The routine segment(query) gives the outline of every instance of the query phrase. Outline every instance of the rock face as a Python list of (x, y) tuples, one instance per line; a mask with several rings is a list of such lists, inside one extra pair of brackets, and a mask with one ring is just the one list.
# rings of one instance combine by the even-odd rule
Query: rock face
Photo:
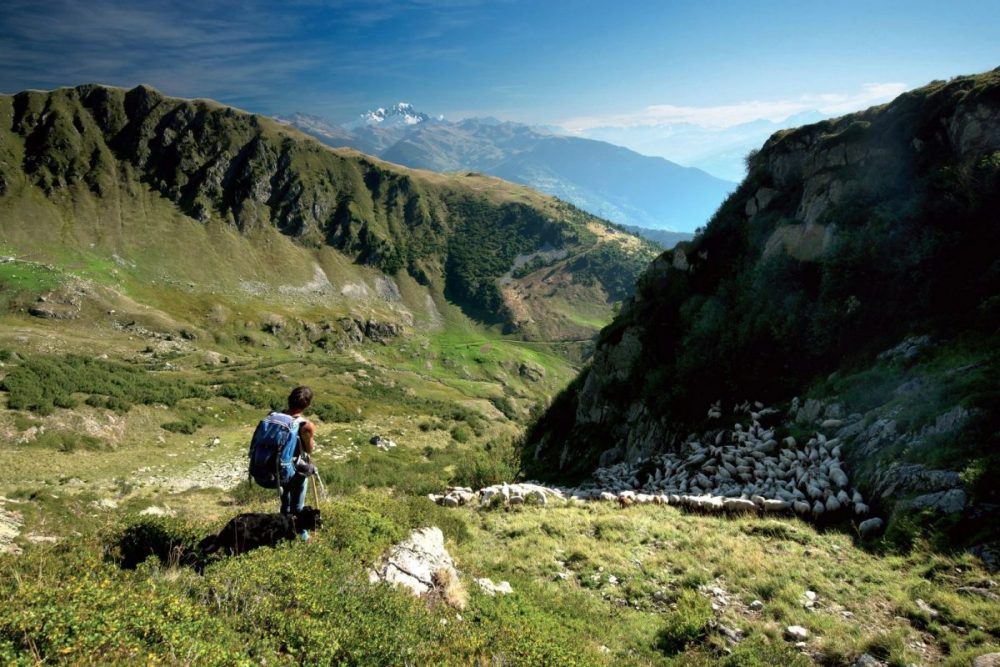
[[(957, 374), (970, 371), (996, 377), (1000, 367), (986, 352), (971, 353), (967, 364), (945, 372), (920, 365), (958, 349), (957, 331), (982, 337), (985, 349), (998, 347), (1000, 274), (991, 269), (996, 257), (982, 248), (1000, 246), (1000, 228), (993, 224), (1000, 201), (1000, 69), (980, 75), (933, 83), (881, 107), (773, 135), (750, 161), (749, 175), (697, 237), (652, 261), (614, 322), (601, 332), (590, 364), (530, 431), (522, 462), (532, 478), (578, 480), (620, 464), (627, 488), (646, 491), (649, 472), (641, 467), (646, 460), (674, 485), (687, 484), (687, 493), (789, 502), (792, 511), (815, 515), (850, 511), (864, 517), (871, 507), (968, 513), (976, 501), (953, 470), (926, 468), (911, 458), (924, 447), (955, 446), (957, 465), (992, 447), (959, 436), (977, 417), (974, 389), (959, 388), (951, 405), (927, 404)], [(748, 398), (782, 410), (765, 418), (754, 405), (759, 431), (775, 430), (750, 452), (721, 451), (737, 445), (734, 427)], [(793, 452), (814, 483), (775, 465)], [(785, 497), (749, 488), (759, 484), (789, 492), (789, 483), (805, 497)], [(917, 266), (928, 268), (917, 288), (912, 277)], [(721, 441), (705, 441), (717, 419)], [(975, 203), (958, 203), (955, 192), (969, 192)], [(857, 376), (856, 384), (839, 386), (844, 373)], [(954, 177), (958, 172), (978, 174), (974, 183)], [(929, 425), (915, 406), (934, 411)], [(851, 479), (872, 502), (854, 496)], [(800, 440), (791, 448), (780, 442), (790, 434)], [(817, 442), (801, 443), (803, 429)], [(993, 312), (988, 325), (978, 313)], [(857, 364), (872, 371), (866, 379)], [(928, 241), (915, 251), (916, 238)], [(808, 400), (791, 399), (810, 391)]]
[(407, 539), (392, 548), (375, 568), (369, 571), (369, 578), (371, 582), (383, 581), (398, 587), (403, 587), (418, 596), (424, 595), (440, 586), (443, 579), (458, 580), (458, 575), (453, 560), (445, 548), (443, 534), (437, 526), (414, 530)]

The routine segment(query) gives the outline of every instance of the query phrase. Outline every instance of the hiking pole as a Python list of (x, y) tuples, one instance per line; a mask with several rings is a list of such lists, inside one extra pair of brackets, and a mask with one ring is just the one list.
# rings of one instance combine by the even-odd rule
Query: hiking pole
[(325, 486), (319, 474), (318, 469), (316, 475), (319, 488), (321, 493), (321, 497), (325, 500), (329, 501), (329, 495)]
[(317, 508), (319, 507), (320, 499), (317, 487), (318, 487), (319, 483), (319, 475), (318, 470), (313, 475), (316, 479), (317, 483), (312, 485), (314, 498), (315, 503)]
[(313, 471), (311, 476), (315, 478), (315, 481), (313, 485), (314, 500), (318, 508), (320, 500), (320, 491), (322, 491), (322, 496), (325, 501), (327, 499), (326, 494), (318, 468), (312, 461), (311, 457), (307, 452), (304, 456), (305, 460), (311, 465)]
[(325, 501), (329, 501), (329, 496), (320, 474), (318, 468), (313, 476), (314, 476), (316, 481), (314, 487), (314, 491), (318, 486), (318, 492), (320, 497)]

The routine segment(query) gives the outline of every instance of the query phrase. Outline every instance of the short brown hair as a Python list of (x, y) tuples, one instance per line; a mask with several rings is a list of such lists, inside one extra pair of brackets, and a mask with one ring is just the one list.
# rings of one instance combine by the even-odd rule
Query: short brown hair
[(310, 406), (313, 398), (313, 392), (308, 386), (298, 386), (292, 390), (288, 397), (288, 409), (291, 411), (300, 410), (304, 410)]

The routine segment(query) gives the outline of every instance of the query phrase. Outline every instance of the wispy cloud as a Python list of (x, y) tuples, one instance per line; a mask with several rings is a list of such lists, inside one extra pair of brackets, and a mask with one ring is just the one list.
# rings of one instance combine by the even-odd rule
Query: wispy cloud
[[(355, 110), (359, 101), (346, 102), (359, 94), (346, 83), (374, 80), (404, 81), (414, 63), (446, 61), (464, 57), (460, 48), (439, 36), (460, 29), (482, 0), (292, 0), (279, 6), (260, 0), (239, 3), (223, 0), (147, 0), (142, 3), (124, 3), (113, 0), (49, 0), (44, 3), (25, 0), (6, 0), (0, 26), (0, 92), (12, 93), (25, 88), (48, 88), (92, 82), (126, 86), (147, 83), (175, 96), (215, 98), (268, 113), (296, 106), (289, 98), (307, 101), (312, 98), (327, 99), (330, 107), (343, 103)], [(388, 29), (402, 33), (390, 46), (376, 38)], [(400, 25), (420, 24), (419, 31), (400, 30)]]
[[(146, 82), (169, 89), (175, 94), (193, 96), (246, 90), (245, 84), (273, 82), (277, 76), (309, 66), (311, 59), (279, 49), (283, 35), (291, 28), (287, 21), (265, 18), (250, 5), (234, 12), (208, 1), (198, 7), (154, 2), (126, 6), (103, 0), (82, 3), (54, 0), (44, 3), (9, 2), (0, 32), (0, 59), (5, 63), (3, 81), (8, 92), (24, 83), (46, 86), (92, 82), (131, 84)], [(269, 63), (266, 69), (259, 67), (264, 59)]]
[(803, 95), (797, 98), (772, 100), (755, 100), (715, 106), (682, 106), (667, 104), (651, 105), (637, 111), (608, 115), (571, 117), (559, 124), (572, 132), (583, 132), (594, 128), (609, 127), (621, 128), (648, 127), (683, 124), (690, 124), (708, 128), (725, 128), (759, 119), (765, 119), (777, 122), (801, 112), (815, 110), (828, 115), (839, 115), (888, 101), (907, 90), (909, 86), (902, 83), (870, 83), (862, 86), (861, 90), (850, 94), (832, 93)]

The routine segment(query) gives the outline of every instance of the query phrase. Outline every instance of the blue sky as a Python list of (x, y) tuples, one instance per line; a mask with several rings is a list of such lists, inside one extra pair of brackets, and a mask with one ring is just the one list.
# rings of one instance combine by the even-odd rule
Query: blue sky
[(343, 121), (370, 107), (405, 99), (424, 111), (454, 119), (475, 114), (572, 127), (623, 126), (668, 120), (724, 126), (758, 117), (773, 118), (814, 107), (834, 114), (865, 106), (931, 80), (1000, 67), (1000, 2), (879, 2), (716, 2), (544, 0), (410, 0), (250, 2), (111, 2), (107, 0), (27, 2), (0, 0), (0, 92), (56, 87), (93, 81), (129, 87), (144, 81), (173, 96), (212, 98), (260, 113), (308, 112)]

